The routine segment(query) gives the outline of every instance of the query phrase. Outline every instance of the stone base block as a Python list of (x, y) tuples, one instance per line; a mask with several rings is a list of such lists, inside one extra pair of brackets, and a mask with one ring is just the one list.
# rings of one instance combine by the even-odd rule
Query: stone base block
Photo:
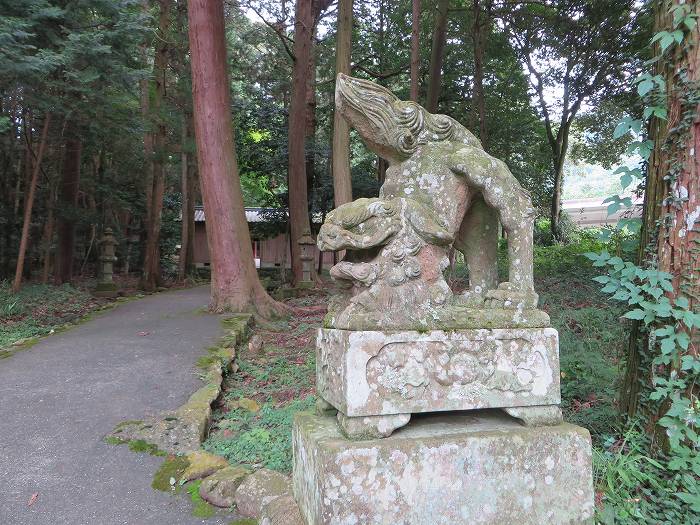
[(348, 417), (389, 415), (458, 410), (556, 405), (560, 404), (558, 341), (557, 331), (552, 328), (513, 328), (509, 329), (478, 329), (447, 331), (435, 330), (426, 332), (412, 331), (387, 332), (320, 329), (317, 340), (317, 391), (320, 396)]
[(118, 296), (119, 289), (116, 283), (112, 282), (98, 282), (92, 294), (98, 297), (105, 297), (112, 298)]
[(593, 498), (590, 436), (587, 430), (568, 424), (537, 428), (526, 427), (499, 411), (486, 410), (469, 413), (418, 415), (407, 425), (388, 438), (364, 441), (349, 441), (339, 432), (335, 418), (304, 413), (296, 415), (293, 432), (294, 461), (293, 484), (295, 498), (308, 525), (502, 525), (507, 524), (558, 525), (591, 523), (594, 509)]

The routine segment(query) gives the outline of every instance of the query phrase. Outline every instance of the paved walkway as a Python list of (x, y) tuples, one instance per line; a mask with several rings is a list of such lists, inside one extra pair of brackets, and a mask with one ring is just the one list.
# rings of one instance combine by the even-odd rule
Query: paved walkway
[[(208, 286), (156, 295), (123, 304), (89, 322), (43, 340), (34, 346), (0, 362), (0, 525), (44, 524), (48, 525), (115, 524), (222, 524), (230, 521), (222, 517), (205, 520), (192, 517), (190, 504), (183, 496), (177, 497), (151, 489), (150, 481), (162, 458), (131, 452), (126, 446), (106, 445), (101, 439), (122, 420), (139, 419), (181, 405), (200, 384), (194, 364), (198, 356), (221, 335), (220, 318), (202, 312), (209, 299)], [(39, 495), (30, 507), (28, 503), (35, 492)]]

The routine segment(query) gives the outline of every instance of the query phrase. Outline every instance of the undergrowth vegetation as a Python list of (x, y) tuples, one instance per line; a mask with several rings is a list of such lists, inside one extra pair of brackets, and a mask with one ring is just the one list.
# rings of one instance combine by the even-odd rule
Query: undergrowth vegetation
[(11, 293), (10, 282), (1, 282), (0, 287), (0, 350), (18, 342), (47, 334), (64, 325), (74, 322), (88, 313), (100, 307), (105, 301), (94, 297), (86, 290), (68, 285), (58, 286), (38, 284), (27, 284), (16, 294)]
[(324, 295), (288, 301), (303, 310), (287, 320), (258, 327), (249, 348), (242, 351), (238, 359), (240, 370), (226, 379), (224, 393), (214, 414), (214, 428), (204, 445), (205, 449), (225, 457), (233, 464), (243, 464), (287, 472), (291, 471), (291, 431), (293, 415), (297, 412), (311, 409), (315, 401), (314, 395), (315, 365), (314, 350), (315, 328), (319, 326), (324, 312), (323, 308), (303, 308), (326, 300)]

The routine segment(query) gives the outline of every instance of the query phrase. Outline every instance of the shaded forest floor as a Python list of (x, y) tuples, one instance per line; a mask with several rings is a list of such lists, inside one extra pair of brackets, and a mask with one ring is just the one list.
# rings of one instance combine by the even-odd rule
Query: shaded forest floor
[[(138, 278), (134, 277), (123, 278), (115, 276), (115, 281), (119, 285), (120, 297), (114, 298), (95, 297), (91, 292), (95, 287), (95, 279), (78, 280), (72, 285), (67, 284), (58, 286), (49, 284), (25, 283), (17, 294), (11, 293), (11, 283), (7, 281), (0, 281), (0, 359), (7, 357), (17, 350), (31, 346), (39, 337), (59, 331), (72, 325), (89, 319), (92, 313), (109, 308), (114, 305), (129, 299), (144, 296), (138, 288)], [(188, 284), (167, 283), (165, 288), (178, 289), (188, 287)]]

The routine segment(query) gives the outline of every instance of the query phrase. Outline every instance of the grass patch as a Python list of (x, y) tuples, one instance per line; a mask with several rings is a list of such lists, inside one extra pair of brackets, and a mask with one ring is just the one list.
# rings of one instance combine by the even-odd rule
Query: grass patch
[(193, 516), (203, 518), (209, 518), (215, 515), (215, 508), (203, 499), (200, 497), (199, 490), (202, 480), (197, 480), (186, 485), (186, 490), (190, 496), (190, 499), (193, 505), (192, 512)]
[[(260, 352), (252, 355), (243, 347), (238, 361), (239, 371), (227, 377), (224, 382), (223, 394), (214, 410), (212, 429), (203, 446), (206, 450), (226, 457), (230, 463), (254, 466), (262, 466), (283, 472), (291, 471), (291, 429), (293, 416), (296, 412), (309, 409), (314, 405), (315, 355), (313, 348), (315, 328), (319, 326), (324, 312), (318, 311), (308, 314), (300, 314), (282, 322), (259, 324), (256, 332), (263, 338), (264, 344)], [(316, 299), (319, 304), (325, 301), (324, 295)], [(305, 306), (309, 301), (308, 297), (303, 299)]]
[(157, 490), (168, 492), (178, 492), (180, 487), (179, 482), (190, 462), (183, 456), (177, 456), (169, 455), (164, 461), (154, 475), (151, 486)]
[(67, 284), (59, 286), (26, 283), (17, 294), (12, 294), (10, 282), (1, 282), (0, 287), (0, 347), (5, 357), (17, 350), (9, 347), (22, 340), (24, 345), (31, 344), (32, 339), (57, 331), (63, 327), (85, 317), (88, 313), (100, 308), (105, 304), (105, 300), (93, 297), (87, 290), (73, 287)]

